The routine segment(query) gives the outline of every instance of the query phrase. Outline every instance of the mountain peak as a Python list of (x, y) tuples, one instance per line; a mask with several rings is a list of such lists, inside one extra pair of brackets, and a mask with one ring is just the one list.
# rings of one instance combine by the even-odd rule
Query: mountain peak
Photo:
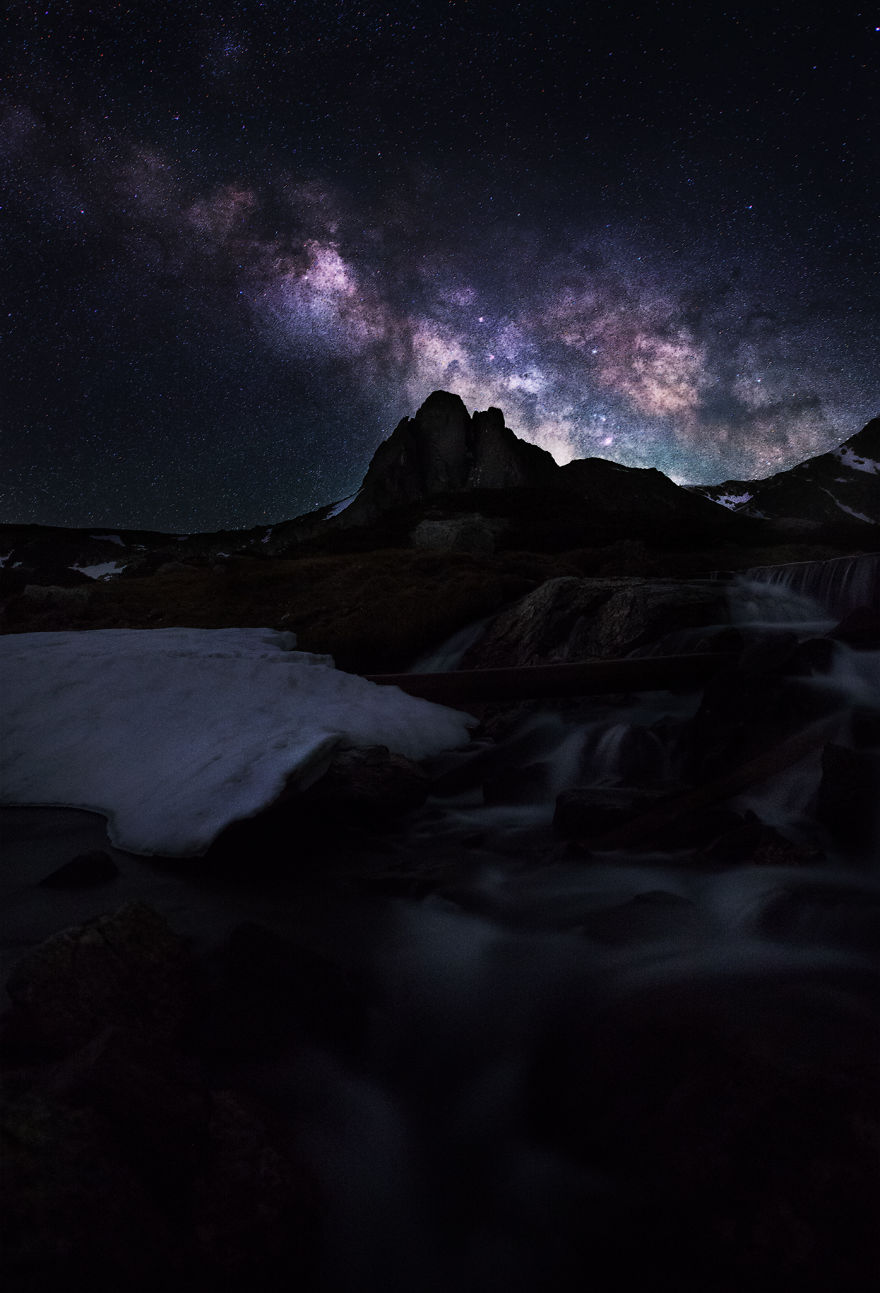
[(493, 407), (470, 416), (459, 395), (437, 389), (428, 396), (413, 418), (403, 418), (389, 438), (376, 450), (356, 500), (341, 514), (340, 521), (345, 526), (367, 524), (389, 508), (423, 500), (428, 496), (478, 488), (497, 489), (540, 486), (551, 482), (559, 470), (550, 453), (518, 438), (505, 424), (502, 411)]

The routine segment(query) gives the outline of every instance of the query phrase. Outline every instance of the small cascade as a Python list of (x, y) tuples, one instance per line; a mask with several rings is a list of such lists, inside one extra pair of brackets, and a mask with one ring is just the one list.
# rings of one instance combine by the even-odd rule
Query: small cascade
[(804, 595), (819, 603), (830, 614), (840, 618), (858, 607), (868, 606), (880, 611), (880, 553), (868, 553), (825, 560), (756, 567), (745, 571), (745, 578), (756, 582), (782, 586), (788, 591)]
[(438, 646), (422, 654), (410, 667), (407, 672), (417, 674), (448, 672), (457, 669), (466, 653), (481, 637), (492, 617), (488, 616), (469, 624), (458, 630)]
[(593, 742), (588, 737), (585, 762), (588, 782), (596, 785), (659, 784), (670, 776), (671, 759), (667, 745), (651, 727), (638, 723), (622, 721), (597, 727)]

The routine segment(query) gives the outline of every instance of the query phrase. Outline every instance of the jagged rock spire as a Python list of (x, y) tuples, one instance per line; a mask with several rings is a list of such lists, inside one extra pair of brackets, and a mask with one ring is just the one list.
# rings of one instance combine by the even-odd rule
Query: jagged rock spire
[(548, 484), (559, 471), (550, 453), (519, 439), (505, 424), (502, 412), (495, 407), (470, 416), (460, 396), (439, 389), (431, 394), (412, 419), (403, 418), (390, 437), (379, 446), (371, 462), (357, 499), (343, 514), (345, 524), (366, 524), (388, 509), (435, 495), (477, 488), (500, 489)]

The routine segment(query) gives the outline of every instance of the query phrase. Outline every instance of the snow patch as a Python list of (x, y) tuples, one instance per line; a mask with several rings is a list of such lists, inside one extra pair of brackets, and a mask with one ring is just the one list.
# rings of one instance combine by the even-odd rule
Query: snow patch
[(177, 628), (148, 630), (116, 629), (0, 636), (0, 672), (8, 684), (0, 691), (0, 803), (65, 806), (99, 811), (107, 816), (112, 843), (135, 854), (181, 856), (201, 854), (228, 823), (254, 814), (276, 799), (291, 779), (304, 786), (320, 775), (337, 745), (383, 745), (412, 759), (422, 759), (466, 743), (473, 718), (335, 669), (330, 658), (295, 651), (295, 635), (266, 629), (245, 628), (208, 630)]
[(268, 543), (272, 535), (274, 527), (270, 527), (266, 532), (260, 541), (264, 544)]
[(0, 570), (4, 567), (6, 563), (13, 554), (14, 549), (4, 555), (0, 555)]
[(121, 537), (117, 534), (93, 534), (89, 537), (94, 540), (114, 543), (122, 547), (126, 546)]
[(340, 514), (349, 507), (356, 497), (355, 493), (334, 504), (323, 519), (327, 520), (332, 519)]
[(116, 574), (125, 568), (126, 563), (122, 562), (106, 562), (86, 566), (75, 564), (69, 568), (87, 575), (93, 579), (102, 579)]
[(831, 493), (831, 491), (824, 487), (820, 487), (825, 494), (831, 499), (840, 510), (856, 519), (871, 524), (877, 523), (873, 518), (859, 512), (845, 505)]
[(854, 452), (851, 448), (843, 446), (833, 454), (843, 466), (869, 474), (880, 474), (880, 463), (873, 460), (861, 457)]
[(728, 494), (717, 497), (714, 501), (727, 508), (732, 511), (739, 506), (749, 501), (753, 496), (750, 492), (738, 495), (732, 495)]

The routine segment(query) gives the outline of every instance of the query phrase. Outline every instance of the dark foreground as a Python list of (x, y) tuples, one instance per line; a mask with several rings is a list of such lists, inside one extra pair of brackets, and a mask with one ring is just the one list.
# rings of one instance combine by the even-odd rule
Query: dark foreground
[[(880, 655), (872, 645), (803, 648), (822, 634), (785, 625), (751, 635), (738, 665), (703, 689), (487, 710), (475, 750), (434, 766), (429, 800), (402, 816), (339, 781), (336, 797), (278, 810), (230, 835), (200, 864), (151, 861), (113, 852), (97, 817), (63, 810), (6, 810), (3, 961), (12, 1004), (4, 1019), (4, 1244), (8, 1288), (386, 1290), (399, 1293), (664, 1290), (739, 1293), (747, 1289), (874, 1290), (880, 1265), (880, 880), (876, 812)], [(658, 819), (655, 805), (702, 775), (703, 784), (817, 722), (824, 738), (737, 796)], [(610, 848), (614, 831), (637, 819), (658, 822), (652, 836)], [(60, 875), (57, 868), (97, 849), (106, 853)]]

